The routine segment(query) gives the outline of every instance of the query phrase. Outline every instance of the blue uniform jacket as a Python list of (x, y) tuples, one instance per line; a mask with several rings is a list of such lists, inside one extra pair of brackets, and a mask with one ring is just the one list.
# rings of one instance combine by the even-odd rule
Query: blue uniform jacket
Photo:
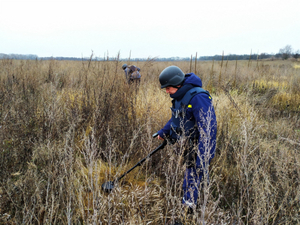
[[(217, 124), (215, 112), (212, 104), (212, 100), (210, 96), (205, 93), (198, 93), (191, 99), (189, 105), (192, 106), (187, 108), (186, 113), (187, 118), (194, 118), (198, 126), (199, 132), (206, 135), (200, 135), (198, 140), (200, 155), (202, 155), (206, 152), (210, 152), (210, 158), (213, 158), (214, 156), (216, 144)], [(202, 87), (202, 82), (200, 78), (193, 73), (185, 74), (185, 79), (183, 85), (191, 84), (196, 87)], [(170, 134), (170, 125), (172, 121), (172, 117), (162, 129), (158, 131), (159, 136), (163, 137)]]

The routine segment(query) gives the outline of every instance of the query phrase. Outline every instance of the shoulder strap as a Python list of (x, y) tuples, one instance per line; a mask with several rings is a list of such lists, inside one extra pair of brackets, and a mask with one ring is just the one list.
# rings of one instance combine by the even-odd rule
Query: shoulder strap
[(205, 93), (210, 96), (209, 92), (203, 89), (204, 88), (197, 87), (195, 87), (191, 89), (185, 94), (186, 95), (182, 98), (181, 103), (184, 106), (188, 105), (190, 101), (196, 94), (201, 93)]

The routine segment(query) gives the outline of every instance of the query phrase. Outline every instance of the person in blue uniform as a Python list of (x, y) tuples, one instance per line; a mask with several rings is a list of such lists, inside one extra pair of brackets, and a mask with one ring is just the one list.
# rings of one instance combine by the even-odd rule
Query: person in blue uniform
[(193, 73), (184, 74), (182, 70), (176, 66), (169, 66), (163, 70), (159, 76), (161, 87), (165, 89), (172, 99), (172, 117), (158, 133), (158, 139), (163, 139), (168, 138), (173, 143), (185, 143), (183, 154), (186, 166), (182, 188), (183, 192), (182, 203), (190, 214), (195, 210), (199, 193), (205, 182), (209, 183), (208, 172), (208, 168), (211, 161), (215, 154), (216, 143), (217, 125), (216, 116), (212, 102), (212, 98), (208, 91), (202, 90), (202, 82), (200, 78)]

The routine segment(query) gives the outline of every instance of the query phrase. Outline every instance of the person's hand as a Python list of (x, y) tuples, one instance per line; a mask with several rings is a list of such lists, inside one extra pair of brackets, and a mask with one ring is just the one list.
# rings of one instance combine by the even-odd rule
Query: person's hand
[(163, 138), (158, 135), (157, 138), (160, 140), (165, 140)]

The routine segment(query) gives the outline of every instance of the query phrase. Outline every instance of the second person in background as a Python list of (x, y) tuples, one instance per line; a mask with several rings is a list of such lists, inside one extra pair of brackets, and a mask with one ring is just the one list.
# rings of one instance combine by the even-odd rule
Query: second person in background
[(139, 84), (140, 84), (140, 80), (141, 76), (140, 72), (140, 68), (135, 66), (136, 65), (130, 65), (124, 64), (123, 63), (122, 68), (124, 71), (126, 80), (128, 84), (134, 84), (132, 83)]

